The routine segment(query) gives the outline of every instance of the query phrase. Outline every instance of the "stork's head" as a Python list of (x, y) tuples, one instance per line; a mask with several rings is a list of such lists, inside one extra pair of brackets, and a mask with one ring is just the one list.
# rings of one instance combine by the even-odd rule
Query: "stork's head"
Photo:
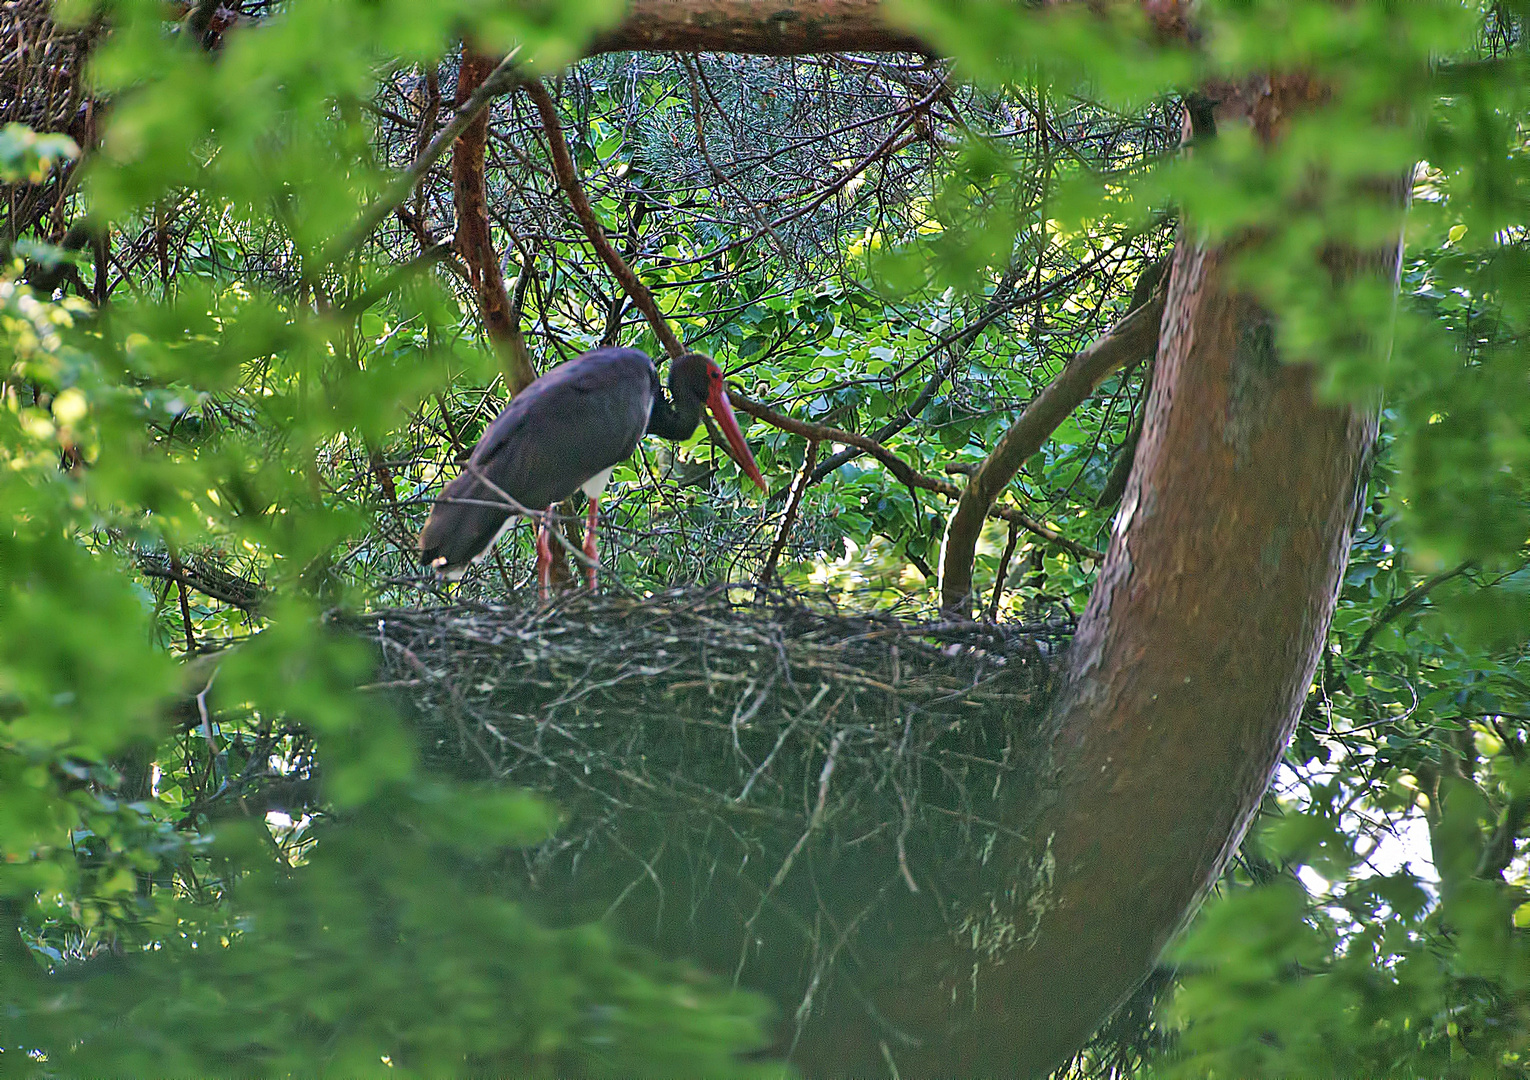
[(685, 398), (704, 404), (713, 414), (733, 451), (733, 455), (748, 476), (764, 492), (767, 487), (744, 439), (731, 407), (722, 371), (712, 359), (704, 354), (691, 352), (672, 361), (669, 379), (671, 396), (677, 400)]

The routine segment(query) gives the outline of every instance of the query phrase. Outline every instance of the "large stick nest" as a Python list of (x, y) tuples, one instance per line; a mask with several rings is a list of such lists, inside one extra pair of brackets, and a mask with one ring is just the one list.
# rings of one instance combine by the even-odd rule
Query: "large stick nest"
[(431, 765), (455, 776), (507, 782), (546, 793), (566, 816), (556, 837), (530, 852), (512, 869), (531, 895), (571, 918), (608, 917), (666, 948), (773, 991), (804, 1022), (830, 976), (853, 968), (858, 983), (889, 976), (867, 962), (868, 934), (947, 929), (981, 950), (1006, 948), (1025, 934), (1026, 885), (1013, 861), (992, 855), (1019, 850), (1042, 756), (1038, 737), (1052, 657), (1070, 628), (1059, 622), (1024, 627), (967, 623), (907, 624), (886, 616), (846, 615), (776, 598), (762, 604), (734, 605), (726, 589), (634, 599), (575, 597), (545, 609), (483, 605), (375, 612), (352, 623), (381, 647), (381, 682), (409, 700)]

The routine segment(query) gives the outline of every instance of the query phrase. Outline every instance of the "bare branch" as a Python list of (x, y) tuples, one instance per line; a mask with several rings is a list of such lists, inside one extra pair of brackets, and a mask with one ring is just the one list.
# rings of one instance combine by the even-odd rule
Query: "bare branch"
[(774, 542), (765, 561), (759, 579), (762, 584), (768, 585), (775, 573), (779, 558), (786, 545), (790, 530), (795, 521), (800, 504), (807, 487), (819, 447), (818, 440), (811, 440), (808, 444), (804, 457), (804, 464), (793, 488), (793, 493)]
[(894, 25), (878, 0), (636, 0), (628, 5), (626, 17), (616, 27), (595, 37), (584, 55), (628, 51), (732, 52), (782, 56), (840, 52), (910, 52), (933, 56), (933, 50), (914, 35)]
[(656, 335), (672, 358), (682, 356), (686, 350), (665, 320), (650, 292), (610, 243), (579, 181), (562, 129), (555, 104), (540, 81), (531, 79), (522, 86), (539, 112), (547, 138), (556, 176), (590, 242), (622, 287), (648, 320)]
[[(1068, 274), (1052, 279), (1038, 290), (1023, 294), (1015, 294), (1014, 286), (1018, 273), (1018, 262), (1012, 263), (979, 316), (970, 323), (945, 335), (902, 370), (907, 371), (924, 362), (944, 348), (952, 349), (952, 354), (946, 364), (932, 374), (913, 401), (875, 433), (874, 438), (883, 442), (912, 423), (955, 369), (963, 353), (986, 327), (1006, 313), (1057, 294), (1100, 266), (1106, 259), (1120, 251), (1130, 238), (1126, 238), (1100, 252)], [(816, 468), (813, 478), (814, 484), (861, 454), (856, 448), (848, 448), (826, 459)], [(1151, 267), (1144, 271), (1139, 283), (1150, 279), (1155, 289), (1163, 274)], [(1129, 309), (1136, 308), (1147, 297), (1146, 293), (1140, 300), (1135, 291)], [(1165, 258), (1160, 265), (1168, 266)]]
[[(884, 446), (868, 437), (826, 426), (792, 419), (740, 394), (730, 392), (729, 397), (735, 408), (780, 429), (812, 440), (834, 442), (855, 447), (875, 457), (905, 486), (933, 492), (954, 499), (961, 498), (962, 489), (948, 481), (921, 473)], [(1014, 508), (990, 506), (986, 515), (1011, 522), (1082, 559), (1102, 559), (1103, 554), (1062, 536), (1055, 530)]]
[(493, 70), (462, 105), (449, 123), (443, 128), (403, 174), (366, 208), (351, 230), (329, 245), (321, 255), (316, 270), (321, 270), (344, 258), (367, 240), (382, 221), (406, 200), (419, 182), (445, 151), (494, 98), (512, 89), (515, 79), (517, 50), (513, 50)]
[(1435, 588), (1475, 569), (1475, 562), (1468, 560), (1450, 570), (1440, 572), (1417, 584), (1400, 597), (1390, 603), (1363, 634), (1355, 649), (1354, 656), (1364, 656), (1381, 630), (1397, 618), (1413, 610), (1425, 602)]
[(1004, 434), (967, 483), (948, 526), (941, 579), (943, 609), (962, 610), (968, 605), (977, 540), (990, 507), (1029, 457), (1036, 452), (1058, 425), (1114, 371), (1151, 353), (1156, 346), (1164, 309), (1164, 292), (1160, 289), (1153, 298), (1132, 312), (1112, 330), (1075, 356), (1060, 374), (1048, 384)]
[[(487, 209), (484, 173), (488, 120), (488, 110), (481, 110), (464, 129), (454, 144), (451, 173), (458, 224), (453, 244), (468, 266), (472, 284), (486, 330), (499, 355), (508, 388), (513, 395), (528, 386), (538, 376), (518, 324), (519, 311), (507, 292), (498, 255), (494, 248)], [(494, 60), (465, 47), (458, 77), (458, 99), (465, 103), (498, 71)]]

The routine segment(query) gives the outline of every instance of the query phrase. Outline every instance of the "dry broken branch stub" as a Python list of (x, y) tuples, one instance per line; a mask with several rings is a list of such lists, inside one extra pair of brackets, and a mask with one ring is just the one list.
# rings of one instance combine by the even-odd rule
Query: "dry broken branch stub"
[(1024, 804), (1043, 757), (1033, 740), (1048, 695), (1051, 665), (1070, 631), (1064, 620), (1024, 627), (967, 623), (905, 624), (886, 616), (851, 616), (807, 608), (774, 592), (756, 604), (751, 590), (672, 593), (642, 600), (578, 597), (544, 610), (487, 606), (377, 612), (345, 619), (351, 630), (378, 644), (378, 684), (408, 703), (428, 764), (455, 777), (512, 784), (549, 794), (566, 816), (556, 836), (517, 861), (512, 873), (560, 919), (614, 919), (627, 933), (766, 991), (780, 1003), (788, 1043), (832, 1001), (841, 1008), (896, 976), (878, 967), (885, 935), (944, 935), (953, 942), (1023, 937), (1026, 907), (1014, 903), (1015, 864), (989, 859), (995, 848), (1013, 850), (1024, 827), (1011, 811), (1000, 825), (997, 806)]

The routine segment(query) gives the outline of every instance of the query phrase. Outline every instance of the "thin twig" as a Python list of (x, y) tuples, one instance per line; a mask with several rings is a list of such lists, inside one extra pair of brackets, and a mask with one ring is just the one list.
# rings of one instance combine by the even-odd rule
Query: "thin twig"
[[(831, 689), (831, 684), (823, 683), (815, 696), (807, 705), (796, 713), (789, 725), (782, 730), (774, 746), (757, 768), (753, 771), (734, 802), (740, 803), (745, 801), (756, 780), (766, 771), (788, 737), (801, 721), (812, 712)], [(841, 701), (837, 701), (829, 710), (828, 715), (832, 717)]]
[[(464, 466), (464, 470), (470, 473), (503, 501), (498, 503), (481, 500), (453, 499), (440, 501), (456, 504), (468, 504), (495, 506), (537, 521), (541, 520), (547, 512), (534, 510), (521, 504), (488, 477), (477, 465), (470, 461)], [(548, 528), (547, 530), (572, 557), (584, 567), (598, 570), (603, 569), (602, 564), (592, 559), (581, 549), (566, 538), (560, 529)]]
[[(729, 398), (735, 408), (782, 430), (808, 438), (854, 446), (872, 455), (906, 486), (934, 492), (953, 499), (961, 498), (961, 488), (951, 482), (920, 473), (901, 458), (871, 438), (827, 426), (790, 418), (753, 399), (730, 391)], [(1014, 508), (996, 505), (989, 508), (988, 516), (1017, 523), (1022, 528), (1069, 552), (1079, 559), (1102, 560), (1104, 554), (1063, 536), (1048, 526)]]
[(1381, 630), (1391, 622), (1422, 604), (1436, 587), (1464, 574), (1475, 567), (1475, 563), (1469, 560), (1450, 570), (1438, 573), (1413, 587), (1401, 597), (1389, 604), (1364, 633), (1357, 645), (1354, 655), (1359, 656), (1365, 653)]
[(1019, 536), (1019, 529), (1015, 523), (1011, 522), (1006, 546), (998, 565), (993, 590), (985, 617), (989, 621), (995, 621), (1010, 561), (1016, 548)]
[(562, 130), (555, 103), (539, 80), (529, 80), (522, 86), (539, 113), (548, 142), (555, 174), (589, 241), (628, 295), (647, 318), (656, 335), (672, 358), (679, 358), (686, 350), (669, 326), (650, 292), (611, 244), (581, 184)]
[(760, 582), (767, 585), (776, 573), (777, 564), (795, 520), (817, 458), (819, 440), (810, 439), (804, 457), (803, 467), (797, 478), (790, 501), (777, 534), (760, 573)]
[(175, 581), (178, 592), (179, 607), (186, 641), (186, 651), (188, 655), (194, 654), (196, 650), (196, 643), (193, 631), (193, 625), (186, 588), (185, 574), (176, 549), (172, 546), (169, 550), (171, 580)]
[[(759, 903), (746, 923), (742, 937), (745, 942), (751, 939), (754, 925), (764, 910), (766, 899), (776, 892), (786, 879), (796, 859), (810, 838), (821, 825), (826, 811), (829, 785), (837, 764), (838, 753), (850, 729), (841, 727), (832, 737), (819, 778), (817, 799), (815, 807), (806, 827), (786, 856), (762, 895)], [(735, 983), (742, 972), (742, 967), (747, 955), (747, 950), (740, 958), (739, 968), (735, 975)]]
[(773, 226), (747, 194), (722, 172), (711, 155), (705, 135), (697, 76), (697, 66), (694, 58), (686, 57), (684, 63), (690, 87), (698, 150), (717, 181), (734, 192), (759, 227), (770, 237), (785, 266), (790, 266), (794, 261), (792, 254)]

